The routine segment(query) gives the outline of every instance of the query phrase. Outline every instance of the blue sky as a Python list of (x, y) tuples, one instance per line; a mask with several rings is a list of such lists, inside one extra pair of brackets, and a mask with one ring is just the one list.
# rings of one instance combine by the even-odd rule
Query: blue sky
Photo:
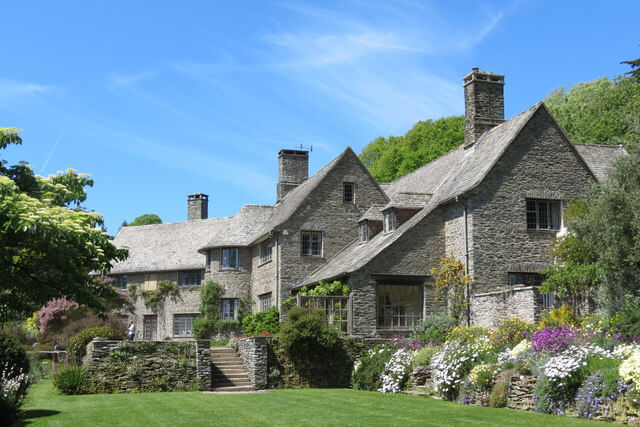
[(640, 4), (637, 0), (621, 1), (406, 1), (273, 2), (269, 1), (237, 2), (5, 2), (0, 29), (3, 65), (0, 69), (0, 126), (23, 128), (24, 145), (4, 150), (0, 158), (29, 161), (37, 173), (45, 175), (70, 168), (91, 174), (96, 181), (84, 206), (104, 214), (109, 233), (115, 233), (121, 222), (145, 213), (156, 213), (166, 222), (186, 220), (186, 195), (199, 192), (210, 194), (210, 216), (231, 216), (245, 203), (272, 204), (275, 200), (278, 149), (313, 146), (309, 172), (315, 172), (349, 145), (358, 153), (373, 137), (405, 133), (416, 121), (464, 113), (461, 79), (473, 66), (506, 75), (505, 100), (507, 118), (543, 99), (552, 89), (605, 76), (613, 77), (629, 70), (618, 62), (640, 57), (640, 38), (637, 33)]

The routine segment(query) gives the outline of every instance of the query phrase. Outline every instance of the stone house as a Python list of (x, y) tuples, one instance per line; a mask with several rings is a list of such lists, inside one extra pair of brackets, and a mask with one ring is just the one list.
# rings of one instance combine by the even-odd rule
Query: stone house
[(475, 69), (463, 79), (465, 98), (465, 144), (389, 184), (376, 183), (350, 148), (308, 179), (308, 151), (282, 150), (279, 154), (278, 202), (272, 206), (245, 205), (234, 217), (207, 219), (208, 196), (199, 193), (188, 197), (188, 222), (122, 228), (114, 242), (130, 249), (130, 259), (116, 265), (111, 272), (118, 287), (132, 282), (151, 290), (159, 280), (174, 280), (180, 287), (182, 297), (165, 305), (163, 313), (152, 313), (140, 305), (134, 315), (144, 338), (188, 336), (199, 307), (198, 284), (210, 278), (225, 288), (221, 308), (223, 319), (236, 317), (239, 299), (250, 298), (253, 311), (275, 306), (304, 286), (313, 286), (321, 280), (341, 280), (351, 285), (350, 332), (362, 337), (383, 337), (399, 331), (406, 331), (424, 316), (445, 309), (434, 302), (431, 269), (446, 255), (462, 261), (473, 278), (470, 321), (475, 324), (493, 326), (502, 318), (516, 315), (534, 321), (544, 304), (554, 303), (537, 292), (542, 279), (539, 271), (553, 262), (548, 251), (556, 237), (563, 232), (562, 211), (570, 198), (581, 195), (590, 184), (603, 180), (616, 159), (626, 153), (622, 147), (571, 143), (541, 102), (508, 120), (504, 120), (504, 76)]

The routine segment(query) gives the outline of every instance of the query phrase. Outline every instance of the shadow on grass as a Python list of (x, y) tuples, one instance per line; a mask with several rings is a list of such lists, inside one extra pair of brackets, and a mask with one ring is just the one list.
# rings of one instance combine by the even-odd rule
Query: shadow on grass
[(55, 415), (60, 414), (60, 411), (50, 410), (40, 410), (36, 409), (32, 410), (25, 410), (21, 418), (14, 426), (25, 426), (31, 423), (30, 420), (37, 418), (47, 417)]

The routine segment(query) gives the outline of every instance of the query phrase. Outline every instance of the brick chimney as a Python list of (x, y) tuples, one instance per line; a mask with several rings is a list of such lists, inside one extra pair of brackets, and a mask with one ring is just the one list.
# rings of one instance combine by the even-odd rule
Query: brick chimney
[(197, 194), (188, 195), (188, 221), (203, 219), (208, 219), (208, 202), (209, 196), (205, 194), (199, 193), (195, 193)]
[(279, 179), (277, 187), (277, 200), (280, 201), (290, 191), (308, 179), (308, 168), (309, 152), (305, 150), (295, 150), (281, 149), (278, 155), (279, 163)]
[(463, 82), (465, 94), (465, 117), (464, 144), (465, 148), (469, 147), (475, 143), (485, 131), (503, 122), (504, 120), (504, 75), (498, 75), (490, 72), (480, 71), (478, 67), (473, 67), (471, 73), (463, 78)]

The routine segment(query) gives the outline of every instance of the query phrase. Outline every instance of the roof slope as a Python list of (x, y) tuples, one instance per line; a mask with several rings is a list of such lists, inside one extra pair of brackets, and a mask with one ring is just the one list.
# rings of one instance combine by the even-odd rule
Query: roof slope
[(269, 220), (274, 210), (274, 206), (260, 205), (244, 205), (234, 216), (225, 221), (221, 221), (212, 232), (212, 236), (204, 246), (199, 249), (203, 250), (217, 247), (232, 246), (247, 246), (255, 240), (259, 235), (264, 226)]
[(608, 145), (588, 144), (574, 143), (573, 145), (596, 178), (598, 182), (604, 181), (613, 167), (616, 161), (621, 157), (627, 154), (626, 150), (620, 145)]
[(120, 248), (125, 247), (129, 249), (129, 256), (125, 261), (115, 264), (111, 270), (110, 274), (197, 269), (204, 269), (206, 258), (197, 251), (211, 238), (217, 227), (221, 227), (233, 218), (227, 217), (210, 219), (151, 225), (122, 227), (114, 239), (114, 244)]

